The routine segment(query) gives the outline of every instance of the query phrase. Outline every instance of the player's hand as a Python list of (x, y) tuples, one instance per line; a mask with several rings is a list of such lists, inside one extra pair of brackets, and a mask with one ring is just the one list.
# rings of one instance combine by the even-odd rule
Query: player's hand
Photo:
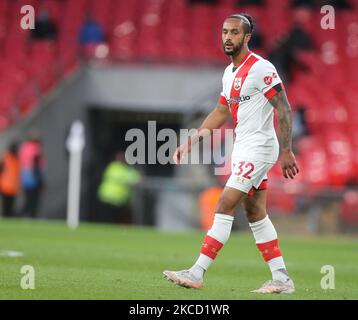
[(282, 153), (281, 158), (281, 165), (283, 176), (287, 179), (289, 178), (294, 179), (294, 176), (299, 173), (299, 169), (294, 155), (292, 151), (288, 150), (284, 150)]
[(191, 150), (189, 143), (185, 143), (181, 145), (176, 149), (176, 150), (173, 156), (173, 159), (176, 165), (180, 164), (185, 155), (190, 152), (190, 148)]

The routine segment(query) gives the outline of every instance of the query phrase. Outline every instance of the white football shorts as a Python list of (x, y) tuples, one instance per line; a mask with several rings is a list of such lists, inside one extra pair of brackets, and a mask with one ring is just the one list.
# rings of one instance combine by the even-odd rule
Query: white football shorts
[(243, 160), (238, 157), (232, 157), (231, 170), (231, 175), (227, 181), (226, 186), (239, 190), (252, 196), (255, 190), (261, 190), (266, 189), (267, 174), (274, 164), (255, 160), (251, 161)]

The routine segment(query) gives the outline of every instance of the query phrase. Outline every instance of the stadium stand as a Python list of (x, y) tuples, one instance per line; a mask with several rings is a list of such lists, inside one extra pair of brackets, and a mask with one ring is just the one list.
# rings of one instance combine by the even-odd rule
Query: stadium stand
[[(356, 106), (358, 98), (358, 0), (350, 0), (353, 9), (336, 11), (336, 30), (322, 30), (320, 23), (322, 16), (319, 11), (311, 8), (295, 8), (287, 1), (270, 0), (262, 1), (263, 5), (240, 5), (240, 1), (228, 0), (217, 1), (212, 4), (199, 3), (195, 4), (182, 0), (134, 0), (128, 1), (98, 0), (1, 0), (0, 8), (0, 132), (6, 130), (38, 105), (40, 99), (78, 66), (81, 61), (78, 34), (87, 12), (104, 28), (106, 39), (105, 43), (91, 44), (86, 50), (86, 56), (103, 58), (116, 62), (198, 64), (224, 66), (227, 61), (221, 50), (220, 27), (224, 18), (234, 12), (245, 11), (254, 16), (263, 36), (264, 48), (259, 53), (265, 55), (272, 49), (277, 41), (286, 35), (293, 25), (293, 10), (300, 10), (299, 15), (304, 18), (304, 27), (313, 39), (314, 50), (298, 50), (295, 57), (307, 68), (294, 68), (293, 78), (286, 86), (289, 99), (294, 110), (298, 106), (305, 106), (310, 135), (299, 139), (296, 148), (303, 175), (294, 184), (276, 181), (281, 174), (278, 168), (273, 169), (270, 177), (273, 186), (270, 198), (273, 204), (281, 206), (283, 211), (291, 211), (303, 184), (313, 192), (318, 192), (326, 186), (341, 188), (350, 182), (358, 183), (358, 110)], [(35, 10), (46, 9), (58, 28), (58, 38), (51, 40), (30, 40), (29, 31), (19, 28), (21, 5), (34, 5)], [(96, 49), (104, 47), (104, 52)]]

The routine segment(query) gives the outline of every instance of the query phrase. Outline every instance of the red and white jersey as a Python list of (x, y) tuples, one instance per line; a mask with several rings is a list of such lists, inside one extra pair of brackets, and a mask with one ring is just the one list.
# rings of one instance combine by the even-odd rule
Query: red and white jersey
[(229, 107), (235, 127), (235, 132), (236, 136), (234, 145), (233, 154), (243, 160), (256, 160), (271, 163), (276, 163), (279, 153), (279, 145), (275, 130), (273, 121), (274, 113), (273, 107), (269, 101), (275, 94), (284, 89), (282, 82), (273, 64), (254, 53), (249, 51), (238, 67), (234, 67), (233, 62), (226, 68), (223, 77), (223, 87), (219, 101), (219, 103)]

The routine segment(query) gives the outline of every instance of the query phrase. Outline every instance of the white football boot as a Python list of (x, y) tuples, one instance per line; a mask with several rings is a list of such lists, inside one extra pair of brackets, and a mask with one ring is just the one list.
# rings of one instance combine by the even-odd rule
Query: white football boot
[(285, 281), (275, 280), (269, 280), (264, 283), (259, 289), (251, 291), (251, 292), (258, 293), (273, 293), (290, 294), (294, 292), (295, 290), (294, 284), (292, 280), (290, 278)]
[(203, 285), (203, 279), (196, 278), (189, 270), (183, 270), (179, 271), (164, 271), (163, 274), (166, 279), (173, 282), (178, 285), (182, 286), (182, 287), (198, 289), (202, 287)]

